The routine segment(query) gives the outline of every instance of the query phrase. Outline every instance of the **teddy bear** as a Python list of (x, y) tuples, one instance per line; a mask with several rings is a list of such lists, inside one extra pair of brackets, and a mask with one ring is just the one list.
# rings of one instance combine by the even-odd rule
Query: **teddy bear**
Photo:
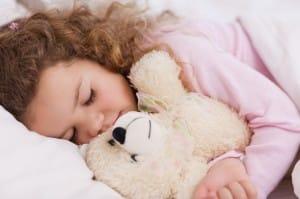
[(137, 91), (138, 111), (132, 111), (120, 116), (110, 129), (95, 138), (88, 144), (85, 156), (88, 167), (93, 171), (95, 179), (106, 184), (121, 194), (124, 198), (141, 199), (157, 199), (176, 198), (180, 199), (191, 198), (195, 188), (209, 169), (209, 161), (226, 152), (232, 150), (243, 151), (249, 143), (251, 133), (244, 118), (240, 117), (237, 112), (225, 104), (215, 99), (187, 90), (180, 79), (181, 68), (173, 58), (165, 51), (151, 51), (143, 56), (140, 60), (133, 65), (128, 78)]

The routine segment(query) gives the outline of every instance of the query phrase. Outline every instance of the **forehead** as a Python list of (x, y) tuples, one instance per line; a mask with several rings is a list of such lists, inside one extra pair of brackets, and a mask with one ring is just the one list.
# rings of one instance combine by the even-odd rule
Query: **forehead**
[(48, 68), (42, 72), (37, 88), (37, 92), (32, 101), (29, 105), (25, 120), (29, 128), (42, 134), (48, 136), (60, 136), (56, 133), (60, 133), (65, 127), (72, 113), (73, 99), (75, 94), (74, 92), (79, 76), (71, 67), (66, 67), (66, 65), (62, 63)]

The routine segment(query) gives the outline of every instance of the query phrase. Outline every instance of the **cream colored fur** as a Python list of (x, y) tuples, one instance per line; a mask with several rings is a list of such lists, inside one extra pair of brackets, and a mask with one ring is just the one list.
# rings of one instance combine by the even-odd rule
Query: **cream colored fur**
[[(180, 68), (176, 63), (165, 51), (154, 51), (147, 54), (138, 62), (132, 68), (129, 78), (138, 91), (139, 105), (140, 111), (149, 111), (153, 113), (136, 113), (138, 117), (149, 117), (149, 121), (162, 128), (153, 132), (162, 134), (161, 142), (163, 147), (154, 153), (142, 154), (136, 148), (137, 162), (131, 158), (132, 152), (128, 152), (125, 147), (119, 144), (112, 145), (108, 143), (112, 138), (112, 130), (97, 137), (88, 145), (86, 156), (87, 164), (94, 173), (96, 179), (105, 183), (117, 191), (126, 198), (141, 199), (178, 198), (183, 199), (191, 197), (195, 187), (208, 170), (208, 161), (230, 150), (244, 150), (245, 146), (249, 143), (250, 133), (246, 123), (236, 112), (217, 100), (195, 93), (186, 92), (179, 78)], [(126, 123), (126, 114), (120, 118), (120, 123)], [(143, 129), (139, 131), (130, 133), (142, 133)]]

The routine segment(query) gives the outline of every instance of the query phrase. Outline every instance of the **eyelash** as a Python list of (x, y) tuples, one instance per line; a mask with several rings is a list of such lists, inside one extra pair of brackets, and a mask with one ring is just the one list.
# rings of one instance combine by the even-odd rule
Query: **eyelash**
[(89, 98), (84, 104), (86, 106), (87, 106), (93, 103), (95, 98), (95, 93), (93, 89), (91, 89), (90, 97)]

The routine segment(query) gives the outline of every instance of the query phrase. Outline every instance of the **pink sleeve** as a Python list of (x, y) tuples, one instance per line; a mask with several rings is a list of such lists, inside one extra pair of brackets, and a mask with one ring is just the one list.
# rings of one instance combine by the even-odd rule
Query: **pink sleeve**
[(175, 33), (171, 33), (161, 39), (165, 42), (174, 50), (176, 55), (185, 63), (185, 73), (195, 89), (209, 96), (214, 97), (228, 104), (238, 110), (239, 114), (247, 119), (250, 127), (254, 133), (250, 144), (246, 149), (244, 162), (249, 175), (253, 182), (257, 187), (259, 198), (266, 198), (268, 194), (272, 191), (284, 175), (292, 161), (299, 147), (300, 135), (300, 120), (299, 115), (294, 105), (286, 94), (265, 77), (250, 67), (238, 60), (230, 54), (221, 51), (207, 39), (203, 37), (198, 37)]

